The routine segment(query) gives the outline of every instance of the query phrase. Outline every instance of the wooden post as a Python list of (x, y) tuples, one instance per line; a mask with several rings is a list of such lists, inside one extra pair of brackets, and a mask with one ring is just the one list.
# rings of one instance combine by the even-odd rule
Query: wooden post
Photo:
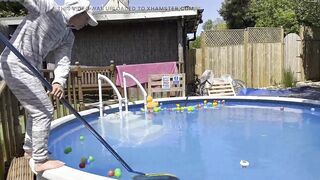
[(13, 115), (12, 114), (12, 102), (10, 94), (11, 94), (9, 89), (7, 88), (5, 92), (6, 100), (7, 103), (6, 110), (7, 117), (8, 131), (9, 129), (8, 133), (10, 141), (11, 153), (11, 154), (13, 158), (16, 154), (16, 148), (17, 146), (15, 133), (14, 122), (15, 120)]
[(184, 19), (182, 19), (177, 21), (177, 38), (178, 50), (178, 54), (179, 70), (182, 71), (178, 73), (183, 73), (184, 71), (184, 63), (183, 65), (184, 61), (184, 56), (183, 39), (183, 29)]
[(111, 70), (110, 77), (113, 83), (114, 81), (115, 83), (115, 78), (116, 80), (115, 76), (115, 72), (116, 68), (114, 62), (114, 60), (110, 60), (110, 68)]
[[(71, 85), (72, 87), (76, 85), (74, 84), (72, 85), (71, 83), (74, 78), (76, 78), (73, 72), (73, 69), (71, 69), (71, 71), (68, 76), (67, 85), (68, 102), (70, 103), (72, 102), (71, 91)], [(67, 112), (69, 115), (69, 111), (67, 108)]]
[(305, 31), (305, 26), (301, 26), (300, 28), (299, 35), (301, 40), (300, 55), (302, 63), (302, 67), (303, 71), (302, 76), (303, 81), (306, 81), (307, 79), (307, 72), (308, 72), (306, 68), (307, 63), (306, 60), (306, 48), (305, 33), (304, 35)]
[[(243, 43), (244, 51), (244, 74), (245, 82), (248, 86), (250, 82), (250, 87), (252, 87), (252, 81), (251, 77), (248, 73), (248, 64), (251, 64), (249, 63), (248, 62), (248, 45), (249, 37), (247, 29), (245, 29), (244, 32), (244, 45)], [(251, 70), (250, 73), (252, 74)]]
[(284, 64), (284, 44), (285, 46), (284, 41), (284, 29), (281, 25), (281, 58), (280, 67), (281, 65), (280, 70), (280, 82), (281, 84), (283, 80)]
[[(9, 133), (8, 127), (6, 122), (8, 118), (5, 107), (9, 105), (6, 102), (6, 95), (2, 94), (1, 93), (0, 99), (0, 105), (1, 103), (0, 110), (0, 118), (2, 122), (1, 124), (2, 124), (3, 135), (4, 143), (6, 158), (6, 159), (10, 159), (12, 154), (12, 151), (10, 147), (10, 138), (8, 137)], [(2, 93), (4, 93), (6, 91), (7, 87), (5, 87), (4, 91)]]
[(204, 72), (207, 67), (205, 64), (205, 56), (206, 58), (205, 53), (206, 44), (205, 39), (205, 33), (207, 32), (202, 32), (200, 36), (201, 40), (201, 55), (202, 53), (201, 60), (201, 65), (202, 65), (201, 69), (201, 73), (198, 75), (201, 76), (203, 72)]
[[(3, 129), (5, 124), (3, 122), (5, 121), (3, 117), (4, 109), (4, 104), (2, 104), (3, 93), (5, 89), (5, 84), (2, 80), (2, 82), (0, 82), (0, 124), (2, 124), (2, 130), (1, 128), (2, 133), (4, 133)], [(3, 149), (3, 147), (5, 147), (2, 141), (0, 139), (0, 179), (5, 179), (4, 175), (5, 171), (5, 165), (4, 161), (5, 161)]]
[[(78, 94), (79, 98), (80, 110), (84, 110), (83, 96), (82, 87), (82, 77), (83, 79), (81, 69), (79, 62), (74, 63), (76, 64), (77, 68), (77, 73), (78, 89)], [(75, 97), (75, 94), (74, 95)]]
[(15, 136), (16, 147), (15, 151), (15, 155), (18, 156), (23, 153), (22, 144), (23, 146), (24, 139), (22, 135), (23, 135), (19, 120), (19, 105), (18, 101), (15, 96), (11, 93), (10, 94), (12, 102), (12, 115), (14, 118), (14, 123), (13, 121), (14, 126)]
[(3, 148), (2, 150), (3, 144), (1, 140), (0, 143), (0, 179), (4, 179), (3, 180), (5, 179), (5, 166), (4, 157)]

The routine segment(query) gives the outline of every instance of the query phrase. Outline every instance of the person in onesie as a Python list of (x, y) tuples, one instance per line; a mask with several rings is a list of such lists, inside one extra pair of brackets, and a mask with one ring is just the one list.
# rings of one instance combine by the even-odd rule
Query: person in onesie
[[(54, 0), (17, 0), (27, 9), (28, 13), (11, 37), (10, 41), (17, 50), (34, 66), (39, 69), (42, 65), (43, 59), (52, 51), (55, 62), (54, 79), (52, 83), (53, 90), (49, 93), (58, 98), (62, 98), (64, 94), (63, 88), (66, 82), (66, 78), (70, 69), (70, 64), (71, 52), (74, 40), (74, 35), (71, 29), (79, 30), (88, 24), (92, 26), (96, 26), (97, 22), (91, 14), (90, 4), (90, 0), (65, 0), (64, 6), (58, 6)], [(23, 148), (24, 149), (26, 158), (33, 158), (35, 164), (34, 169), (37, 172), (60, 167), (64, 165), (62, 161), (48, 159), (48, 139), (50, 128), (50, 124), (53, 117), (53, 106), (45, 90), (40, 81), (12, 52), (6, 47), (0, 57), (0, 75), (28, 113), (25, 140)]]

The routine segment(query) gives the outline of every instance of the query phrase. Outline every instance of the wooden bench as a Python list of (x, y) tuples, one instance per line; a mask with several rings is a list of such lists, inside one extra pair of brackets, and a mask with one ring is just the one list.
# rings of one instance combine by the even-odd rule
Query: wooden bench
[(34, 179), (34, 175), (29, 166), (28, 159), (27, 161), (24, 157), (20, 157), (18, 158), (14, 158), (11, 163), (6, 180), (32, 180)]
[[(113, 81), (115, 80), (115, 68), (113, 64), (109, 66), (98, 67), (88, 66), (81, 66), (77, 62), (76, 65), (71, 67), (69, 75), (67, 79), (65, 90), (66, 97), (76, 110), (79, 111), (87, 109), (84, 102), (84, 94), (91, 94), (98, 95), (98, 75), (99, 73), (108, 77)], [(57, 118), (62, 117), (69, 114), (68, 110), (62, 106), (58, 100), (54, 100), (52, 99), (54, 106), (56, 110)], [(50, 82), (52, 82), (54, 77), (54, 70), (43, 69), (42, 71), (46, 79)], [(103, 82), (102, 87), (102, 91), (109, 90), (112, 92), (112, 87), (108, 84)]]

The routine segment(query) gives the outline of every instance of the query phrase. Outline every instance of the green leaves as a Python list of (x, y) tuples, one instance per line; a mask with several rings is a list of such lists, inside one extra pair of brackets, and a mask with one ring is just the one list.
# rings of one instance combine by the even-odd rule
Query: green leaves
[(250, 27), (255, 25), (255, 21), (254, 20), (248, 12), (249, 12), (249, 6), (250, 0), (225, 0), (222, 4), (222, 6), (219, 11), (220, 14), (226, 22), (228, 28), (232, 29), (236, 29)]
[(195, 40), (190, 43), (190, 47), (193, 49), (197, 49), (201, 48), (201, 36), (197, 36)]
[(226, 22), (229, 28), (243, 28), (255, 26), (258, 27), (278, 27), (282, 26), (284, 29), (286, 34), (293, 32), (298, 33), (299, 31), (299, 26), (302, 25), (316, 27), (320, 27), (320, 1), (296, 0), (225, 0), (219, 12)]
[(315, 27), (320, 27), (320, 3), (319, 1), (313, 2), (312, 2), (305, 0), (291, 0), (295, 2), (296, 6), (295, 12), (298, 20), (301, 25), (303, 25)]
[(20, 3), (16, 2), (0, 2), (0, 17), (10, 17), (19, 16), (23, 16), (25, 15), (27, 11), (26, 10)]
[(283, 26), (285, 33), (298, 32), (299, 30), (299, 25), (297, 17), (295, 13), (295, 3), (291, 0), (252, 0), (249, 6), (249, 10), (250, 9), (248, 13), (255, 19), (255, 26), (258, 27), (278, 27)]

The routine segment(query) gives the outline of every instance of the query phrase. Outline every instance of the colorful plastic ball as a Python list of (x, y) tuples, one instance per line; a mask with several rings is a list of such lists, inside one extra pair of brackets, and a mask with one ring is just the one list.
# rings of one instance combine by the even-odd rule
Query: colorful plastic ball
[(88, 160), (91, 162), (95, 161), (94, 160), (94, 157), (93, 156), (89, 156)]
[(204, 104), (207, 104), (207, 100), (204, 100)]
[(81, 162), (79, 165), (79, 168), (85, 168), (85, 163)]
[(86, 163), (87, 162), (87, 158), (83, 157), (81, 159), (81, 163)]
[(189, 106), (187, 110), (189, 111), (187, 112), (191, 112), (195, 109), (191, 106)]
[(115, 174), (113, 170), (109, 170), (108, 173), (108, 175), (109, 177), (113, 177)]
[(117, 178), (121, 177), (122, 173), (120, 168), (116, 168), (114, 171), (114, 176)]
[(85, 139), (83, 135), (82, 135), (79, 137), (80, 141), (84, 141)]
[(91, 162), (88, 158), (86, 164), (88, 164), (88, 166)]
[(212, 104), (214, 108), (215, 107), (218, 106), (218, 102), (216, 101), (215, 100)]
[(64, 153), (66, 154), (70, 154), (68, 153), (72, 152), (72, 148), (70, 147), (68, 147), (64, 149)]
[(153, 112), (157, 112), (155, 113), (160, 112), (160, 108), (158, 107), (154, 107), (153, 110)]
[(141, 108), (141, 112), (145, 112), (145, 109), (143, 108)]

